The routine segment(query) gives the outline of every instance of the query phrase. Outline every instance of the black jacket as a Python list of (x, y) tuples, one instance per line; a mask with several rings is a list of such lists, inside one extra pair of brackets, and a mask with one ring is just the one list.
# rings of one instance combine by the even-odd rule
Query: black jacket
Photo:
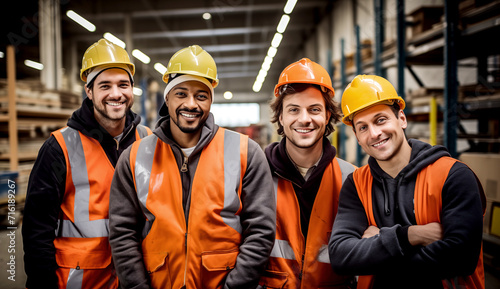
[[(60, 211), (60, 207), (65, 190), (66, 176), (66, 166), (64, 154), (54, 136), (50, 136), (41, 147), (37, 158), (30, 174), (24, 211), (22, 230), (24, 253), (25, 271), (27, 275), (26, 288), (57, 288), (57, 277), (55, 271), (58, 267), (55, 257), (55, 248), (53, 243)], [(115, 166), (122, 151), (136, 140), (135, 129), (140, 122), (140, 116), (130, 111), (128, 112), (123, 136), (118, 145), (115, 139), (95, 120), (93, 105), (90, 99), (86, 98), (79, 109), (74, 112), (68, 121), (67, 125), (99, 141), (112, 165)]]
[(368, 225), (365, 210), (359, 198), (352, 176), (348, 177), (341, 191), (338, 214), (335, 221), (329, 246), (329, 251), (334, 269), (341, 274), (376, 275), (374, 288), (442, 288), (441, 279), (472, 274), (477, 264), (481, 246), (483, 213), (479, 185), (474, 173), (464, 164), (460, 162), (455, 163), (448, 174), (442, 190), (442, 208), (441, 221), (444, 235), (443, 239), (424, 247), (411, 246), (408, 241), (408, 227), (416, 224), (413, 201), (416, 178), (420, 171), (440, 158), (449, 155), (444, 146), (434, 146), (415, 140), (408, 140), (412, 150), (409, 164), (402, 169), (396, 178), (392, 178), (381, 169), (375, 159), (370, 158), (368, 162), (373, 179), (372, 193), (374, 218), (380, 229), (379, 236), (366, 239), (360, 239)]

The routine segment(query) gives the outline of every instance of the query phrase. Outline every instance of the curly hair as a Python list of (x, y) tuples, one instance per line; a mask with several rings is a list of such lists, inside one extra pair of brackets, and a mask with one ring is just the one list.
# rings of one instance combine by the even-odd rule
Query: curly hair
[(305, 90), (310, 87), (313, 87), (319, 90), (322, 94), (323, 98), (325, 102), (325, 106), (326, 110), (330, 113), (330, 117), (326, 126), (324, 135), (325, 137), (329, 135), (335, 131), (334, 124), (340, 121), (341, 117), (341, 112), (338, 103), (333, 100), (333, 95), (327, 92), (323, 92), (320, 86), (311, 84), (295, 83), (297, 84), (287, 84), (280, 87), (279, 96), (274, 99), (270, 104), (273, 114), (271, 121), (273, 123), (277, 123), (278, 127), (277, 132), (278, 134), (283, 136), (284, 134), (283, 126), (280, 124), (279, 119), (283, 111), (283, 104), (284, 98), (288, 95), (294, 94)]

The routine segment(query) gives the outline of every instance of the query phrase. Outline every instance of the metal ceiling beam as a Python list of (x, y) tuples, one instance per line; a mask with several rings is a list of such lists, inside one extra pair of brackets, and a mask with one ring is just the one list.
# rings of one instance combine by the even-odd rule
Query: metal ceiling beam
[[(263, 4), (261, 5), (233, 5), (217, 6), (200, 8), (178, 9), (152, 10), (131, 12), (132, 19), (137, 19), (155, 17), (176, 17), (195, 16), (199, 16), (206, 12), (210, 13), (214, 16), (224, 17), (222, 14), (232, 14), (254, 12), (280, 10), (284, 9), (284, 4)], [(125, 14), (126, 13), (115, 12), (113, 13), (107, 13), (87, 15), (84, 13), (81, 15), (90, 20), (122, 20)], [(303, 1), (297, 3), (295, 10), (325, 6), (325, 1)]]
[[(203, 45), (204, 50), (206, 50), (211, 53), (216, 52), (240, 51), (252, 49), (264, 49), (269, 47), (270, 43), (264, 42), (265, 43), (239, 44), (213, 45)], [(158, 48), (142, 49), (143, 52), (149, 55), (168, 54), (172, 54), (176, 52), (181, 49), (185, 47), (165, 47), (163, 48)]]

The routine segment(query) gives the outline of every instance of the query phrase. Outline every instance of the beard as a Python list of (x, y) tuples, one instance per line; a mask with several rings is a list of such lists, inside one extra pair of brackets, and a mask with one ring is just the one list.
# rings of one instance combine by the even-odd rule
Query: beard
[[(177, 127), (184, 133), (192, 133), (196, 132), (202, 128), (208, 116), (204, 116), (203, 112), (197, 109), (193, 109), (191, 110), (187, 109), (183, 108), (185, 109), (177, 109), (176, 112), (176, 119), (172, 118), (172, 120)], [(179, 120), (180, 118), (180, 113), (182, 112), (191, 113), (195, 113), (200, 115), (199, 123), (195, 126), (185, 126), (181, 125)]]

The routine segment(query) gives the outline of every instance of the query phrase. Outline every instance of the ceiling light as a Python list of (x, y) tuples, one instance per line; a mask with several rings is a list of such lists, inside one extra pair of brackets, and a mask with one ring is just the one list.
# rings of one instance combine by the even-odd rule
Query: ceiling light
[(82, 26), (91, 32), (94, 32), (96, 29), (95, 25), (90, 22), (72, 10), (68, 10), (66, 14), (66, 15), (74, 21)]
[(285, 31), (291, 17), (285, 14), (281, 16), (281, 18), (279, 23), (277, 27), (277, 32), (282, 33)]
[(211, 15), (210, 13), (206, 12), (207, 13), (203, 13), (202, 17), (204, 18), (202, 19), (209, 20), (210, 20), (212, 16)]
[(275, 57), (275, 56), (277, 52), (277, 48), (271, 46), (271, 48), (270, 46), (267, 53), (267, 57), (268, 56), (272, 58)]
[(103, 37), (109, 41), (123, 48), (127, 47), (126, 46), (125, 42), (124, 42), (112, 34), (108, 32), (107, 32), (105, 33), (104, 33)]
[(262, 87), (262, 85), (263, 83), (259, 81), (256, 81), (253, 86), (252, 88), (255, 93), (256, 91), (256, 93), (260, 91)]
[(297, 2), (297, 0), (288, 0), (286, 4), (285, 5), (284, 9), (284, 13), (289, 14), (292, 12)]
[(274, 37), (273, 38), (271, 43), (272, 47), (278, 48), (282, 40), (283, 36), (283, 35), (279, 33), (275, 33)]
[(25, 60), (24, 63), (26, 66), (39, 70), (42, 70), (44, 67), (45, 66), (41, 63), (30, 60)]
[(156, 70), (161, 74), (163, 75), (167, 70), (167, 69), (163, 64), (159, 63), (155, 63), (154, 68)]
[(229, 91), (225, 91), (227, 92), (224, 92), (223, 97), (228, 100), (231, 99), (232, 99), (233, 95), (233, 93)]
[(4, 52), (0, 51), (0, 58), (4, 58)]
[(133, 87), (133, 94), (137, 96), (141, 96), (143, 93), (142, 89), (141, 89), (137, 87)]
[(264, 82), (267, 75), (267, 71), (261, 69), (259, 72), (258, 77), (257, 75), (256, 80), (261, 81), (259, 82)]
[(138, 49), (134, 49), (132, 52), (132, 55), (145, 64), (148, 64), (150, 61), (150, 57), (145, 54), (139, 50)]

